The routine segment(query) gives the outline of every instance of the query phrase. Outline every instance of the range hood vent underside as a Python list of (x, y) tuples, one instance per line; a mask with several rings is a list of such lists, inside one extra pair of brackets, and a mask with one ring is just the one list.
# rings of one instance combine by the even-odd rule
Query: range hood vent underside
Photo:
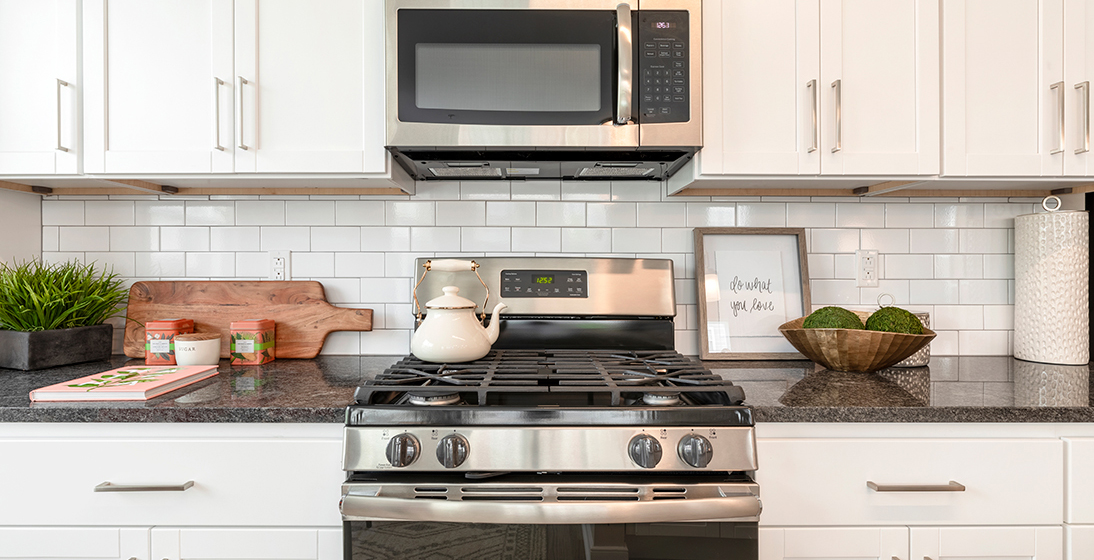
[(672, 175), (694, 156), (697, 148), (603, 150), (599, 149), (493, 150), (480, 148), (453, 149), (388, 147), (395, 160), (417, 181), (444, 180), (527, 180), (548, 179), (592, 180), (664, 180)]

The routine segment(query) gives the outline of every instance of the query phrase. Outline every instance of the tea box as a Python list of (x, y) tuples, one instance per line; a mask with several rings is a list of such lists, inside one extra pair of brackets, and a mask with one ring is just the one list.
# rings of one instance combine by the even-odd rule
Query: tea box
[(267, 319), (250, 319), (241, 321), (233, 321), (230, 325), (230, 365), (260, 365), (273, 361), (275, 357), (275, 321)]
[(145, 325), (146, 350), (144, 362), (148, 365), (176, 365), (175, 350), (175, 337), (180, 334), (194, 333), (194, 321), (190, 319), (164, 319), (160, 320), (148, 321)]

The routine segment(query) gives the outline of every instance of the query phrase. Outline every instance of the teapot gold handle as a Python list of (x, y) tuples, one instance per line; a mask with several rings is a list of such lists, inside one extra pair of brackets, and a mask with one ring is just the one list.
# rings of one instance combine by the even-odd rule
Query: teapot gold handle
[(490, 297), (489, 288), (482, 279), (478, 272), (479, 264), (473, 260), (448, 259), (434, 260), (430, 259), (423, 264), (425, 271), (414, 286), (413, 294), (413, 298), (415, 306), (416, 318), (420, 322), (422, 318), (421, 308), (416, 294), (418, 286), (424, 281), (425, 276), (432, 270), (447, 272), (473, 271), (486, 291), (487, 295), (482, 307), (482, 312), (480, 316), (480, 321), (484, 322), (487, 315), (486, 310)]

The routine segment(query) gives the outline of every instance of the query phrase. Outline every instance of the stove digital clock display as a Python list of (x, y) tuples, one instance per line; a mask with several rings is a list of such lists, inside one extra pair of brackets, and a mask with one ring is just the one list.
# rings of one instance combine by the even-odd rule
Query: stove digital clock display
[(502, 270), (501, 275), (501, 297), (506, 298), (588, 298), (588, 280), (586, 271), (564, 270)]

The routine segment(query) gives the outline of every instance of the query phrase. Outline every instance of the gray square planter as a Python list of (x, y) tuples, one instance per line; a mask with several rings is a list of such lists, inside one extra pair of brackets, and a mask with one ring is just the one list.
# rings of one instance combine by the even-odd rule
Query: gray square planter
[(83, 362), (109, 359), (112, 352), (113, 326), (108, 324), (94, 326), (31, 332), (0, 330), (0, 368), (27, 370), (42, 369)]

